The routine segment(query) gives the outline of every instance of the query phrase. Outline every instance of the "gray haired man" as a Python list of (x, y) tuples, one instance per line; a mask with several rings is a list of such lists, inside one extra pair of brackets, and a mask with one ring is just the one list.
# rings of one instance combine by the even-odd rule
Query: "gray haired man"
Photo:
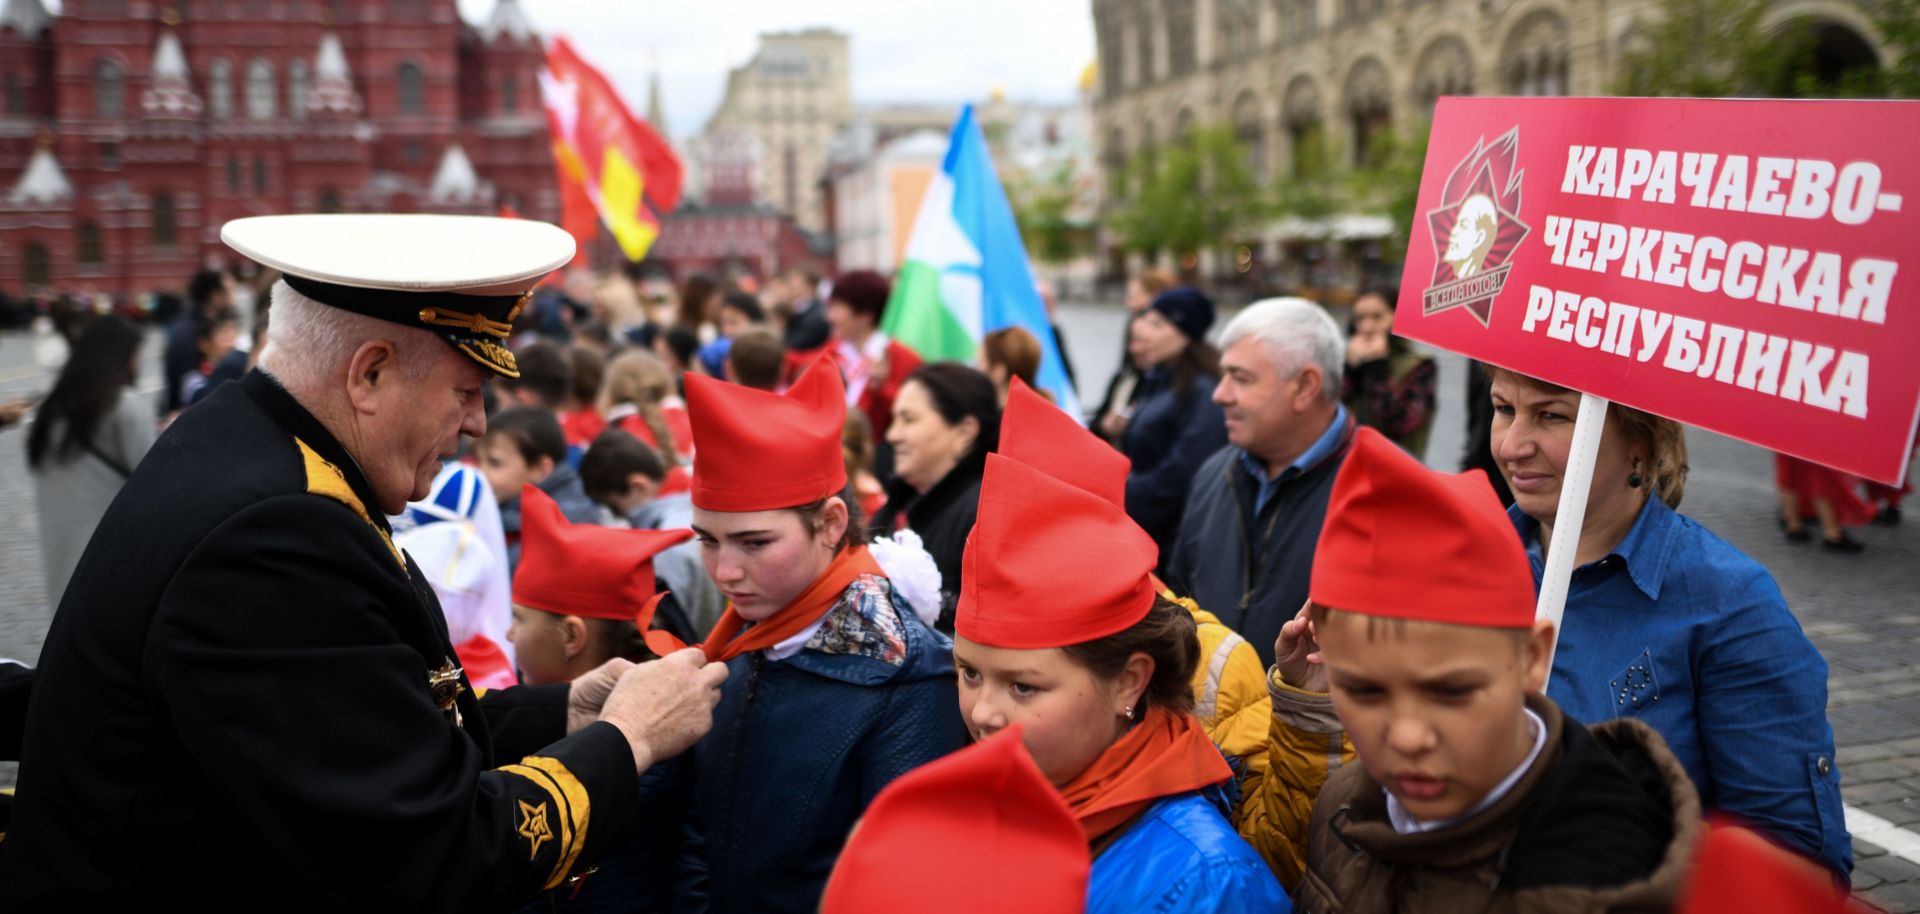
[(1258, 301), (1235, 316), (1222, 333), (1221, 380), (1212, 398), (1224, 411), (1229, 444), (1204, 462), (1192, 483), (1169, 567), (1171, 584), (1246, 638), (1268, 666), (1274, 662), (1273, 647), (1282, 624), (1293, 617), (1307, 599), (1313, 557), (1334, 479), (1351, 443), (1354, 421), (1339, 401), (1346, 343), (1336, 323), (1320, 306), (1298, 297)]

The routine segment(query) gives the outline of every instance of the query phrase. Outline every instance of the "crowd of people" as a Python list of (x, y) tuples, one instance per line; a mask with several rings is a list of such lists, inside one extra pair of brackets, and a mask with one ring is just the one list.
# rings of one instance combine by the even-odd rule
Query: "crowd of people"
[[(200, 429), (254, 401), (300, 438), (309, 493), (322, 465), (441, 611), (452, 685), (505, 695), (551, 686), (567, 701), (629, 688), (620, 673), (701, 654), (715, 690), (709, 731), (644, 747), (627, 722), (609, 740), (634, 747), (636, 774), (569, 784), (544, 763), (598, 770), (582, 748), (531, 758), (572, 812), (533, 824), (530, 792), (489, 841), (543, 862), (537, 879), (449, 872), (486, 888), (452, 893), (491, 909), (584, 910), (1569, 911), (1670, 910), (1681, 903), (1709, 812), (1761, 837), (1757, 852), (1843, 895), (1853, 864), (1826, 706), (1826, 669), (1766, 569), (1680, 512), (1688, 463), (1682, 426), (1617, 404), (1609, 406), (1562, 629), (1533, 615), (1580, 395), (1537, 379), (1485, 367), (1485, 472), (1440, 473), (1423, 467), (1437, 397), (1435, 360), (1392, 332), (1395, 290), (1364, 290), (1345, 329), (1320, 304), (1298, 297), (1257, 301), (1224, 321), (1206, 293), (1151, 271), (1129, 284), (1125, 358), (1088, 416), (1066, 416), (1036, 384), (1043, 347), (1028, 328), (988, 334), (977, 365), (927, 361), (883, 332), (890, 280), (863, 270), (827, 278), (794, 268), (758, 287), (692, 278), (671, 294), (620, 276), (567, 276), (494, 319), (505, 355), (394, 344), (403, 383), (433, 384), (443, 360), (486, 381), (457, 387), (460, 455), (392, 486), (333, 422), (375, 415), (384, 367), (351, 345), (430, 327), (330, 322), (343, 306), (282, 282), (255, 308), (254, 345), (236, 349), (238, 320), (217, 284), (195, 285), (193, 313), (167, 335), (165, 413)], [(88, 325), (28, 437), (48, 529), (49, 594), (67, 617), (104, 596), (82, 555), (117, 491), (155, 444), (155, 407), (131, 393), (141, 335), (117, 317)], [(455, 691), (441, 706), (456, 726), (484, 712), (501, 745), (517, 745), (512, 719)], [(318, 809), (306, 787), (247, 781), (239, 802)], [(13, 875), (59, 851), (41, 832), (17, 839)], [(320, 333), (348, 336), (317, 374), (295, 362)], [(632, 824), (588, 837), (586, 796)], [(192, 731), (215, 740), (229, 706), (216, 691)], [(53, 729), (30, 718), (22, 810), (34, 801), (34, 741)], [(273, 830), (262, 861), (304, 845)], [(92, 807), (42, 799), (41, 811), (83, 816)], [(50, 665), (76, 637), (55, 627)], [(186, 671), (196, 689), (234, 687)], [(314, 444), (316, 418), (339, 446)]]

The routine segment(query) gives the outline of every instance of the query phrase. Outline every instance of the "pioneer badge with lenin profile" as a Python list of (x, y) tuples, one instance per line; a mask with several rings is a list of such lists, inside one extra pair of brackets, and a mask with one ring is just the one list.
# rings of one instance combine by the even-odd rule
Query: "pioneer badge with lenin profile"
[(1423, 315), (1430, 315), (1463, 307), (1484, 326), (1489, 324), (1493, 301), (1504, 286), (1511, 268), (1510, 257), (1531, 229), (1520, 217), (1522, 171), (1516, 168), (1519, 133), (1517, 126), (1489, 144), (1482, 136), (1449, 176), (1441, 194), (1441, 206), (1427, 213), (1437, 254), (1432, 283), (1422, 296)]

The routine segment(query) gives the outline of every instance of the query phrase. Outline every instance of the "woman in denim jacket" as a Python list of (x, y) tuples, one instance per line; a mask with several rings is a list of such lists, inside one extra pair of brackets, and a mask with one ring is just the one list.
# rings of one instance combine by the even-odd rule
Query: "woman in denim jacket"
[[(1693, 520), (1678, 513), (1687, 466), (1681, 425), (1613, 403), (1608, 410), (1547, 695), (1569, 714), (1587, 722), (1634, 716), (1659, 730), (1698, 788), (1704, 808), (1729, 813), (1785, 845), (1828, 866), (1844, 884), (1852, 867), (1851, 845), (1843, 817), (1832, 731), (1825, 713), (1827, 664), (1802, 631), (1768, 570)], [(1580, 393), (1491, 366), (1493, 454), (1516, 499), (1511, 513), (1539, 580), (1557, 509)]]

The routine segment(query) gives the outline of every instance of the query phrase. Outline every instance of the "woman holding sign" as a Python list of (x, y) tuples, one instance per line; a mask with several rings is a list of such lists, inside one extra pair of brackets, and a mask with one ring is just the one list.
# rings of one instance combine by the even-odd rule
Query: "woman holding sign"
[(678, 890), (683, 907), (709, 911), (814, 912), (841, 845), (869, 801), (896, 776), (965, 745), (968, 734), (958, 712), (950, 642), (919, 619), (866, 546), (839, 444), (846, 411), (844, 387), (832, 362), (816, 362), (783, 397), (695, 375), (686, 379), (696, 453), (692, 486), (693, 525), (707, 570), (729, 602), (703, 647), (710, 660), (728, 663), (731, 678), (715, 711), (715, 730), (696, 748), (696, 775)]
[[(1825, 715), (1827, 666), (1801, 629), (1765, 568), (1677, 510), (1687, 471), (1683, 426), (1615, 403), (1608, 408), (1547, 695), (1579, 720), (1637, 717), (1660, 732), (1698, 787), (1705, 808), (1721, 810), (1830, 868), (1844, 882), (1852, 864), (1830, 727)], [(1516, 499), (1511, 512), (1539, 582), (1568, 460), (1581, 393), (1490, 366), (1493, 454)]]

